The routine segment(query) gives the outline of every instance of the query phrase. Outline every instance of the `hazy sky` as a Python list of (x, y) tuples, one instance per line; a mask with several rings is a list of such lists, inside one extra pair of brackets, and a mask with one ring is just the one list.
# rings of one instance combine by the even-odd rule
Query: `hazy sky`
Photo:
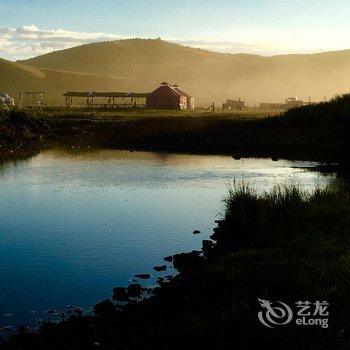
[(157, 37), (187, 45), (223, 52), (242, 52), (268, 55), (290, 53), (305, 53), (350, 48), (350, 0), (331, 0), (216, 0), (112, 0), (62, 0), (58, 1), (28, 0), (0, 0), (0, 57), (14, 60), (32, 56), (88, 42), (134, 37), (153, 38)]

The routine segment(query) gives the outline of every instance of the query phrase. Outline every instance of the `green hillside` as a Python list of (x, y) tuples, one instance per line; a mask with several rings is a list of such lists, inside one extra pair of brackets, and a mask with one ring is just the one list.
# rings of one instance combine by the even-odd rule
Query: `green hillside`
[[(283, 101), (287, 97), (297, 95), (306, 101), (309, 97), (316, 101), (331, 97), (335, 94), (347, 92), (350, 86), (350, 50), (306, 55), (290, 55), (267, 57), (255, 55), (218, 53), (187, 47), (158, 40), (131, 39), (125, 40), (90, 44), (50, 53), (20, 62), (22, 65), (38, 68), (28, 72), (36, 75), (35, 80), (40, 82), (42, 87), (53, 94), (67, 90), (81, 89), (88, 90), (150, 91), (163, 81), (176, 82), (195, 97), (196, 104), (205, 106), (214, 101), (219, 105), (226, 98), (241, 98), (250, 103)], [(38, 79), (37, 74), (44, 74), (45, 78)], [(18, 85), (19, 81), (14, 81), (14, 86)]]

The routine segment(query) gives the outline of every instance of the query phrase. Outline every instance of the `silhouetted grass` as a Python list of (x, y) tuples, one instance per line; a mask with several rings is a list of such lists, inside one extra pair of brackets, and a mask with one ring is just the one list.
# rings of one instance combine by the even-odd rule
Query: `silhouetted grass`
[(346, 94), (337, 96), (329, 101), (311, 105), (304, 106), (299, 108), (289, 110), (276, 119), (281, 121), (297, 125), (311, 125), (320, 127), (327, 125), (327, 126), (341, 124), (350, 125), (350, 94)]
[[(324, 189), (316, 189), (311, 193), (294, 186), (275, 186), (272, 191), (261, 194), (254, 193), (247, 187), (240, 187), (236, 189), (230, 189), (229, 195), (225, 201), (226, 206), (225, 225), (232, 225), (236, 234), (230, 235), (226, 233), (220, 237), (219, 242), (227, 249), (244, 246), (246, 244), (256, 247), (271, 243), (271, 241), (289, 244), (300, 244), (300, 240), (310, 239), (316, 236), (320, 239), (348, 239), (348, 230), (350, 223), (346, 213), (350, 212), (350, 197), (347, 191), (341, 190), (331, 186)], [(332, 235), (333, 230), (336, 230), (336, 235)], [(287, 241), (282, 241), (285, 236)]]

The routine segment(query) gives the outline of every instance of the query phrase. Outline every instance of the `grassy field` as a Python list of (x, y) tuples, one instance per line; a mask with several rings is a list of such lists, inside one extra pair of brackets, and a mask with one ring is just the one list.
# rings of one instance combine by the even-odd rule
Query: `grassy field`
[[(247, 188), (233, 189), (226, 200), (226, 213), (212, 237), (215, 243), (203, 241), (202, 253), (196, 252), (174, 255), (173, 263), (180, 273), (176, 276), (159, 282), (161, 287), (154, 289), (152, 297), (138, 303), (133, 298), (125, 305), (111, 299), (96, 305), (93, 316), (75, 316), (58, 324), (45, 324), (38, 333), (33, 334), (22, 329), (21, 333), (2, 346), (3, 349), (146, 349), (225, 349), (229, 348), (244, 349), (265, 346), (275, 349), (348, 349), (350, 344), (349, 302), (350, 248), (349, 232), (350, 224), (350, 195), (343, 189), (331, 187), (309, 194), (294, 188), (276, 188), (270, 193), (258, 195)], [(329, 305), (328, 327), (296, 325), (295, 318), (289, 324), (268, 328), (259, 322), (257, 315), (261, 308), (258, 298), (268, 300), (279, 300), (293, 307), (297, 301), (327, 301)]]
[[(48, 109), (43, 111), (32, 110), (4, 112), (1, 115), (1, 126), (0, 141), (3, 145), (0, 156), (3, 160), (9, 150), (15, 149), (15, 153), (32, 146), (43, 147), (61, 146), (66, 147), (96, 147), (185, 153), (226, 154), (236, 157), (264, 157), (318, 160), (328, 162), (341, 162), (343, 166), (348, 166), (349, 162), (350, 99), (349, 94), (324, 103), (293, 109), (278, 115), (256, 110), (236, 112), (171, 111), (123, 110)], [(24, 129), (19, 121), (24, 120)]]
[(163, 117), (169, 118), (170, 117), (185, 117), (194, 118), (207, 117), (230, 118), (234, 118), (257, 119), (280, 114), (281, 111), (252, 109), (236, 110), (228, 110), (216, 109), (215, 111), (196, 108), (195, 110), (150, 110), (142, 108), (134, 108), (130, 109), (120, 108), (111, 109), (107, 108), (78, 108), (76, 107), (68, 109), (65, 107), (47, 107), (37, 115), (44, 117), (72, 118), (93, 119), (110, 119), (114, 120), (120, 118), (131, 120), (142, 118)]
[(259, 111), (223, 112), (219, 111), (215, 113), (199, 111), (192, 112), (162, 111), (106, 112), (88, 112), (84, 111), (62, 114), (58, 111), (54, 111), (50, 119), (56, 135), (71, 135), (63, 141), (67, 144), (73, 140), (77, 143), (91, 143), (102, 147), (176, 152), (219, 154), (229, 154), (238, 157), (246, 157), (259, 156), (279, 158), (309, 159), (347, 164), (348, 155), (349, 109), (349, 95), (329, 102), (295, 109), (277, 115), (270, 111), (263, 112)]
[[(82, 147), (89, 146), (115, 148), (136, 148), (159, 150), (163, 150), (167, 148), (175, 150), (180, 145), (174, 144), (170, 134), (185, 134), (190, 131), (198, 132), (207, 126), (224, 122), (233, 124), (250, 120), (258, 120), (266, 117), (268, 113), (256, 110), (244, 111), (222, 111), (216, 112), (199, 110), (191, 111), (167, 111), (136, 109), (131, 110), (87, 109), (46, 108), (43, 110), (31, 109), (0, 111), (0, 160), (4, 160), (19, 157), (41, 148), (55, 146)], [(191, 152), (191, 145), (181, 145), (182, 151)], [(203, 146), (202, 153), (211, 153), (208, 149)], [(159, 142), (155, 141), (160, 137), (164, 140)]]

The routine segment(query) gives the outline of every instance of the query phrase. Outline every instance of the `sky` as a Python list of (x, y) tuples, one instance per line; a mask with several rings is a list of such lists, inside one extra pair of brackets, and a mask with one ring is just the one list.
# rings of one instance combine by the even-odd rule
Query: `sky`
[(269, 56), (279, 54), (320, 52), (333, 50), (350, 49), (350, 0), (326, 0), (187, 0), (62, 0), (58, 1), (40, 0), (0, 0), (0, 57), (11, 60), (24, 59), (52, 51), (92, 42), (130, 38), (159, 38), (181, 44), (215, 51), (233, 53), (249, 53)]

